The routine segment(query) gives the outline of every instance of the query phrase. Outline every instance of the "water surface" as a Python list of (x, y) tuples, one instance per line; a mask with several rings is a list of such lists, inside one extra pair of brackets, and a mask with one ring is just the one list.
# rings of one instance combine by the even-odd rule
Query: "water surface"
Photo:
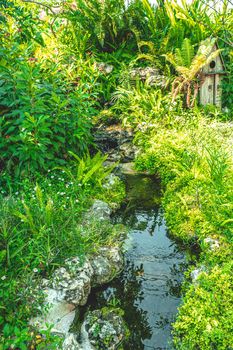
[(186, 266), (185, 253), (169, 236), (160, 203), (160, 188), (158, 180), (152, 177), (143, 175), (127, 175), (126, 179), (127, 193), (127, 201), (123, 207), (116, 215), (114, 219), (115, 222), (122, 222), (129, 227), (129, 233), (124, 245), (125, 253), (125, 267), (121, 274), (107, 286), (93, 290), (89, 300), (92, 310), (108, 304), (121, 307), (125, 313), (124, 318), (130, 330), (131, 334), (128, 344), (123, 349), (128, 350), (154, 349), (159, 350), (172, 349), (171, 342), (171, 324), (174, 319), (181, 300), (180, 289), (182, 281), (183, 272)]

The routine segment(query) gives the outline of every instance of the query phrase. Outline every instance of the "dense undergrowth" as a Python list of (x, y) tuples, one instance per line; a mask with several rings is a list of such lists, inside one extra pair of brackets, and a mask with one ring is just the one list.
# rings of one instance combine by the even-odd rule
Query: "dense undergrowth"
[[(183, 288), (184, 296), (173, 330), (175, 348), (185, 350), (232, 349), (233, 308), (232, 289), (233, 176), (232, 149), (233, 136), (232, 115), (232, 10), (226, 0), (220, 8), (211, 8), (208, 1), (194, 0), (190, 4), (158, 0), (157, 6), (151, 6), (147, 0), (134, 0), (129, 2), (110, 0), (67, 1), (61, 3), (50, 0), (42, 2), (17, 0), (2, 0), (0, 6), (0, 185), (0, 260), (1, 264), (0, 317), (0, 349), (60, 348), (59, 340), (46, 333), (46, 342), (40, 343), (28, 325), (29, 318), (41, 311), (43, 296), (36, 288), (38, 280), (47, 275), (67, 257), (78, 255), (84, 259), (86, 255), (104, 244), (115, 244), (120, 232), (109, 224), (101, 225), (94, 221), (88, 227), (82, 217), (95, 198), (104, 200), (114, 206), (120, 203), (125, 192), (120, 181), (111, 189), (103, 185), (110, 170), (102, 165), (107, 158), (96, 153), (91, 127), (97, 122), (120, 123), (136, 132), (134, 142), (141, 150), (135, 162), (138, 169), (160, 174), (164, 187), (164, 205), (167, 223), (173, 235), (189, 244), (198, 243), (202, 250), (197, 264), (201, 272), (197, 280), (192, 283), (190, 270)], [(200, 86), (199, 72), (210, 56), (216, 37), (228, 74), (223, 77), (222, 88), (223, 111), (213, 106), (199, 107), (196, 92)], [(151, 86), (148, 80), (132, 79), (131, 70), (149, 66), (157, 69), (166, 81), (162, 88), (157, 85)], [(176, 91), (171, 91), (178, 81), (180, 85)], [(216, 246), (211, 248), (210, 239), (214, 240)]]
[[(179, 310), (179, 315), (173, 329), (174, 343), (178, 349), (230, 349), (233, 340), (231, 331), (233, 319), (232, 308), (233, 301), (232, 296), (232, 241), (233, 237), (232, 214), (233, 187), (232, 178), (232, 140), (233, 132), (231, 123), (223, 124), (204, 117), (199, 112), (196, 120), (187, 121), (183, 124), (183, 118), (179, 116), (178, 120), (173, 119), (169, 124), (169, 129), (165, 119), (148, 133), (148, 142), (144, 131), (143, 138), (144, 150), (137, 160), (137, 168), (160, 173), (165, 187), (163, 202), (167, 224), (174, 236), (190, 245), (197, 243), (202, 247), (198, 264), (200, 275), (197, 280), (191, 284), (187, 283), (183, 290), (185, 294), (182, 305)], [(139, 130), (138, 143), (142, 135)]]

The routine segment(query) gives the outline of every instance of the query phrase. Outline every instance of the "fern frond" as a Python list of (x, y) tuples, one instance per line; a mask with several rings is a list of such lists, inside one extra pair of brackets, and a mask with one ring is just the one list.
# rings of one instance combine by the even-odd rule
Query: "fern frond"
[(135, 60), (135, 62), (142, 59), (147, 60), (154, 63), (155, 61), (155, 57), (153, 55), (149, 54), (145, 54), (141, 53), (142, 54), (139, 54)]
[(175, 27), (177, 22), (176, 21), (176, 16), (172, 5), (170, 1), (165, 1), (165, 6), (167, 14), (170, 20), (172, 26)]
[(190, 72), (190, 68), (182, 66), (177, 66), (175, 67), (177, 72), (180, 73), (181, 76), (186, 80), (190, 79), (189, 78)]
[(142, 4), (146, 13), (148, 20), (148, 24), (151, 31), (153, 35), (156, 35), (157, 33), (157, 24), (155, 14), (151, 5), (149, 1), (147, 0), (142, 0)]
[(165, 57), (167, 61), (169, 61), (176, 69), (176, 64), (177, 66), (176, 62), (176, 58), (174, 54), (170, 53), (167, 54), (161, 55)]
[(176, 65), (181, 66), (185, 66), (184, 61), (181, 50), (178, 48), (175, 49), (175, 54), (174, 56)]
[(138, 44), (139, 49), (142, 50), (140, 49), (144, 47), (148, 47), (148, 48), (151, 52), (152, 53), (156, 52), (155, 51), (155, 47), (153, 42), (149, 41), (139, 41)]
[(190, 67), (191, 65), (192, 60), (194, 57), (194, 49), (189, 39), (187, 38), (185, 38), (183, 42), (181, 50), (183, 59), (183, 65), (186, 67)]

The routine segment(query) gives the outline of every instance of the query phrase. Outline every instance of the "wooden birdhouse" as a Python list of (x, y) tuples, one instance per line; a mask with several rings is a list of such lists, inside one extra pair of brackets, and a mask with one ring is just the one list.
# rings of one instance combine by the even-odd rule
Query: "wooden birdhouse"
[[(214, 58), (211, 62), (202, 68), (201, 75), (200, 98), (200, 103), (203, 105), (210, 104), (215, 105), (221, 108), (222, 100), (221, 95), (222, 97), (222, 93), (221, 82), (222, 78), (226, 73), (224, 62), (220, 53), (218, 56)], [(217, 43), (213, 47), (212, 52), (218, 49)]]

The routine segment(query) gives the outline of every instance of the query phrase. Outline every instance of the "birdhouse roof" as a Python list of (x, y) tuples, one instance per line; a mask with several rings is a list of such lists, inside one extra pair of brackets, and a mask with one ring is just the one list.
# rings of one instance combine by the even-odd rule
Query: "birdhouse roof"
[[(205, 65), (202, 69), (202, 73), (205, 75), (223, 74), (226, 74), (226, 69), (223, 58), (220, 51), (220, 53), (212, 60), (216, 63), (215, 64), (212, 68), (211, 65), (211, 61), (210, 63)], [(212, 52), (213, 52), (219, 49), (217, 42), (215, 42), (212, 48)]]

